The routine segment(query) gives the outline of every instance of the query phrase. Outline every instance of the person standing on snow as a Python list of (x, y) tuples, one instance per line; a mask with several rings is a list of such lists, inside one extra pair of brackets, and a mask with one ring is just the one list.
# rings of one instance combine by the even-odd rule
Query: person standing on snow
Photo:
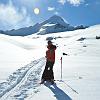
[(46, 52), (46, 63), (44, 71), (42, 75), (41, 82), (42, 85), (44, 82), (44, 81), (48, 81), (47, 80), (51, 82), (53, 85), (54, 81), (54, 77), (53, 68), (55, 61), (55, 54), (56, 46), (51, 43), (53, 42), (49, 41), (48, 40), (48, 45), (47, 46), (48, 50)]

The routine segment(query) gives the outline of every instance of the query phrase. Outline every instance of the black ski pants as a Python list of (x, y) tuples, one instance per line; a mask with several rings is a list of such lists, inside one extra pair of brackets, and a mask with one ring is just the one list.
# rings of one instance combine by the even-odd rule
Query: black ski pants
[(54, 79), (53, 67), (54, 63), (55, 62), (47, 61), (45, 67), (44, 71), (42, 75), (42, 79), (46, 80), (50, 80)]

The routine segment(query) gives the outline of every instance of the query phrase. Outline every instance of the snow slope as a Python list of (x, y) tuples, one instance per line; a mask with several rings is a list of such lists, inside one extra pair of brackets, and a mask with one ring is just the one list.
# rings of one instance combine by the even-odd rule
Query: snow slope
[[(0, 51), (1, 58), (0, 59), (0, 81), (1, 79), (0, 88), (0, 100), (42, 100), (40, 99), (47, 100), (99, 100), (100, 96), (100, 73), (100, 43), (100, 39), (96, 39), (96, 36), (100, 37), (100, 25), (96, 25), (86, 29), (73, 31), (71, 32), (65, 32), (48, 34), (43, 36), (39, 35), (32, 35), (25, 37), (14, 37), (2, 35), (0, 35), (0, 46), (2, 47)], [(48, 37), (52, 37), (53, 39), (52, 41), (57, 45), (56, 56), (56, 61), (54, 66), (54, 70), (55, 80), (56, 84), (52, 85), (51, 86), (49, 82), (42, 85), (39, 85), (40, 78), (44, 68), (45, 62), (45, 57), (44, 59), (46, 47), (46, 40)], [(62, 57), (62, 69), (63, 67), (62, 74), (62, 81), (61, 78), (61, 62), (60, 58)], [(68, 55), (63, 55), (63, 53), (67, 54)], [(12, 67), (15, 66), (14, 68)]]
[[(23, 37), (18, 37), (20, 36), (16, 37), (12, 36), (13, 37), (9, 36), (0, 34), (0, 76), (3, 76), (1, 77), (0, 78), (0, 82), (6, 79), (9, 74), (13, 73), (15, 71), (21, 67), (21, 66), (25, 66), (26, 64), (30, 63), (30, 61), (37, 59), (38, 59), (43, 56), (45, 51), (43, 50), (39, 50), (38, 48), (44, 48), (45, 50), (45, 47), (43, 47), (39, 44), (42, 43), (40, 44), (44, 43), (43, 44), (45, 43), (38, 41), (38, 38), (37, 40), (35, 39), (30, 39)], [(36, 53), (39, 52), (40, 52), (41, 51), (42, 54), (40, 55)], [(8, 70), (9, 69), (11, 70)]]

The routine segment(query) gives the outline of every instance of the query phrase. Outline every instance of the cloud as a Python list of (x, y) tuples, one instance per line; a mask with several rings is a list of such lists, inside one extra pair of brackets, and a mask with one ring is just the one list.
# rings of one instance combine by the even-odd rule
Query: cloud
[(59, 11), (58, 13), (57, 11), (53, 14), (58, 15), (59, 15)]
[(86, 2), (85, 6), (89, 6), (88, 2), (87, 4)]
[(67, 0), (69, 3), (75, 6), (77, 6), (84, 2), (84, 0)]
[(48, 7), (48, 11), (53, 11), (53, 14), (58, 15), (59, 15), (59, 12), (54, 8), (56, 7)]
[(10, 0), (8, 4), (4, 5), (5, 4), (0, 4), (0, 21), (1, 25), (0, 23), (0, 29), (8, 30), (9, 29), (18, 29), (18, 28), (32, 25), (32, 21), (31, 18), (27, 13), (26, 9), (24, 7), (20, 9), (15, 7), (12, 2), (11, 0)]
[(73, 5), (75, 6), (79, 6), (80, 4), (84, 2), (84, 0), (59, 0), (58, 2), (62, 4), (63, 5), (67, 2), (68, 2)]
[(53, 7), (48, 7), (48, 11), (54, 11), (56, 9)]
[(62, 4), (63, 6), (65, 4), (67, 0), (59, 0), (58, 2)]

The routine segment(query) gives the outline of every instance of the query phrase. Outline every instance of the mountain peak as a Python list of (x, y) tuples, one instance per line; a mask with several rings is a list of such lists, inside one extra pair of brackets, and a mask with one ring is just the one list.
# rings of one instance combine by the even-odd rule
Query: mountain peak
[(50, 19), (58, 19), (63, 20), (63, 18), (57, 15), (54, 15), (49, 18)]
[(63, 18), (57, 15), (54, 15), (52, 16), (47, 20), (42, 23), (42, 25), (49, 23), (50, 24), (60, 24), (66, 26), (68, 25)]

